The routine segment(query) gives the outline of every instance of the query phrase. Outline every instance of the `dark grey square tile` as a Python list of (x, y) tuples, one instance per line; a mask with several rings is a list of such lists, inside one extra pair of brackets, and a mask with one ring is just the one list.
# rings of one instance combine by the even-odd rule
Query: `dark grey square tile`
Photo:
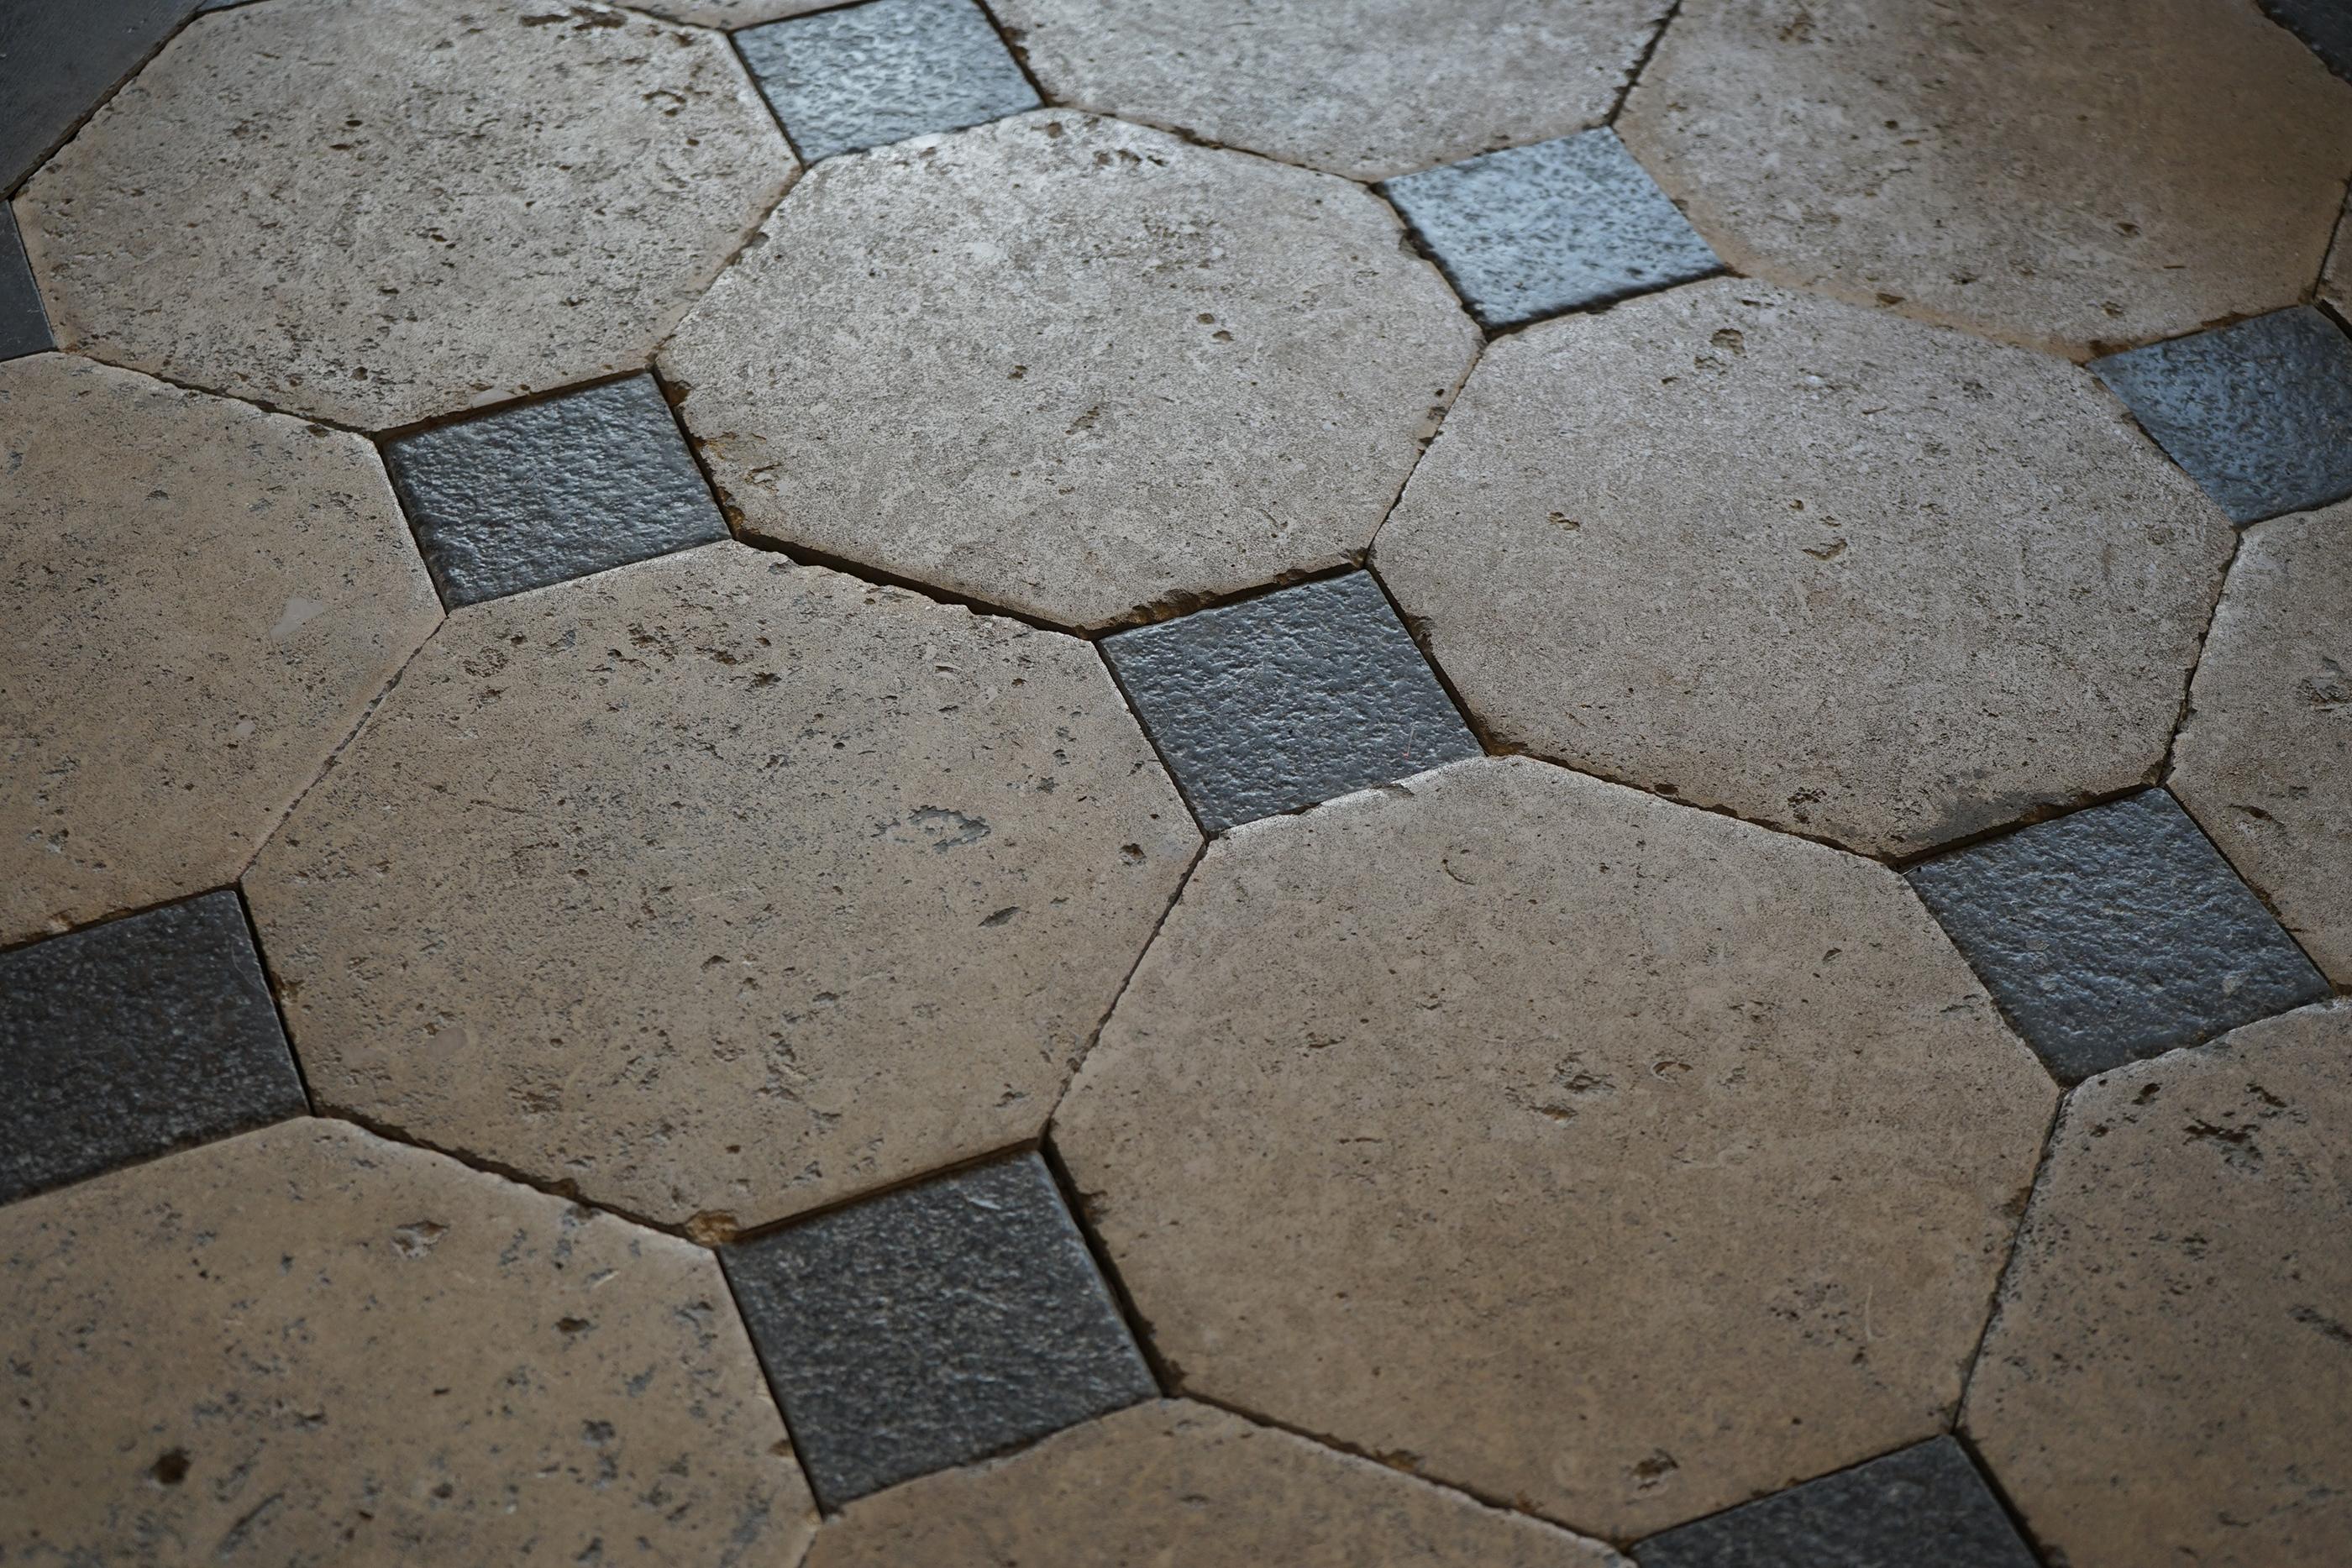
[(992, 26), (972, 0), (875, 0), (863, 4), (782, 21), (735, 34), (736, 43), (801, 156), (808, 162), (924, 134), (964, 128), (1038, 107), (1041, 100)]
[(195, 0), (11, 0), (0, 5), (0, 194), (12, 192), (79, 122), (194, 9)]
[(1381, 186), (1439, 262), (1480, 322), (1489, 328), (1511, 325), (1695, 279), (1720, 270), (1719, 259), (1607, 127), (1576, 135), (1489, 153), (1388, 181)]
[(11, 207), (0, 200), (0, 361), (52, 349), (53, 341), (40, 297), (22, 246)]
[(0, 1202), (94, 1176), (117, 1166), (306, 1113), (306, 1100), (236, 893), (221, 891), (0, 954)]
[(1160, 1394), (1041, 1157), (1033, 1153), (992, 1162), (849, 1206), (720, 1253), (751, 1333), (790, 1423), (801, 1461), (828, 1507), (935, 1469), (960, 1465)]
[(2352, 340), (2315, 308), (2299, 307), (2097, 360), (2091, 366), (2170, 455), (2241, 525), (2323, 505), (2352, 495)]
[(388, 465), (429, 570), (445, 601), (451, 609), (728, 538), (726, 524), (657, 385), (648, 376), (637, 376), (421, 432), (387, 444)]
[(2018, 1030), (2060, 1079), (2070, 1083), (2329, 995), (2325, 978), (2167, 790), (2155, 789), (1922, 862), (1908, 878)]
[(1407, 776), (1481, 750), (1374, 580), (1358, 571), (1108, 636), (1102, 648), (1195, 813), (1211, 832)]
[(2277, 21), (2299, 36), (2336, 74), (2352, 80), (2352, 0), (2263, 0), (2263, 8)]

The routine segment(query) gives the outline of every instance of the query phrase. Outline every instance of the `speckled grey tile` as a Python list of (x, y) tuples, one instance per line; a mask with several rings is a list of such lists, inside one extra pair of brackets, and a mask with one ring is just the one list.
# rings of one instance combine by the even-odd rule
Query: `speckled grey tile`
[(123, 78), (130, 74), (194, 7), (195, 0), (13, 0), (0, 6), (0, 194), (14, 189)]
[(10, 1201), (136, 1160), (304, 1113), (308, 1106), (236, 894), (225, 890), (0, 954), (0, 1201)]
[(736, 34), (736, 42), (802, 158), (808, 162), (844, 152), (982, 123), (1037, 107), (1040, 99), (989, 21), (971, 0), (872, 0), (868, 3), (789, 19)]
[(436, 586), (451, 609), (728, 538), (726, 524), (654, 381), (638, 376), (425, 431), (387, 444), (389, 468)]
[(2352, 340), (2315, 308), (2295, 308), (2094, 361), (2092, 368), (2181, 467), (2240, 524), (2315, 507), (2352, 495)]
[(25, 256), (10, 206), (0, 200), (0, 361), (47, 350), (54, 344), (36, 285)]
[(2023, 1036), (2061, 1080), (2071, 1082), (2327, 996), (2327, 983), (2168, 791), (2158, 789), (2028, 828), (1922, 863), (1908, 873), (1910, 881)]
[(753, 1339), (792, 1427), (800, 1458), (829, 1507), (935, 1469), (964, 1463), (1156, 1396), (1159, 1391), (1040, 1155), (1028, 1152), (855, 1203), (720, 1254)]
[(1390, 180), (1382, 187), (1431, 250), (1482, 324), (1493, 329), (1699, 278), (1721, 269), (1718, 258), (1608, 127), (1498, 152)]
[(2352, 0), (2262, 0), (2263, 7), (2274, 20), (2302, 38), (2334, 72), (2352, 80)]

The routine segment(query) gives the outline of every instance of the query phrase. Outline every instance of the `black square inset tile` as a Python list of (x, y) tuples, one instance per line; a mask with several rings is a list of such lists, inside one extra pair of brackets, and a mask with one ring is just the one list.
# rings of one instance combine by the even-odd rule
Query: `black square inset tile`
[(1909, 880), (2021, 1034), (2062, 1081), (2072, 1082), (2328, 996), (2326, 979), (2167, 790), (2154, 789), (1936, 858), (1910, 870)]
[(1480, 322), (1491, 329), (1702, 277), (1721, 269), (1717, 256), (1609, 129), (1604, 127), (1576, 135), (1501, 151), (1390, 180), (1381, 186), (1433, 253)]
[(1258, 818), (1292, 810), (1479, 753), (1481, 748), (1373, 580), (1358, 571), (1108, 636), (1101, 645), (1195, 814), (1212, 833)]
[(306, 1100), (236, 893), (221, 891), (0, 954), (0, 1202), (94, 1176), (120, 1165), (307, 1113)]
[(2275, 20), (2297, 35), (2337, 75), (2352, 80), (2352, 0), (2262, 0), (2264, 8)]
[(2035, 1558), (1958, 1441), (1942, 1437), (1652, 1537), (1632, 1550), (1640, 1568), (2036, 1568)]
[(961, 129), (1040, 107), (1038, 96), (974, 0), (872, 0), (863, 4), (780, 21), (734, 35), (739, 47), (801, 157), (807, 162), (930, 133)]
[(53, 340), (39, 295), (21, 243), (10, 204), (0, 199), (0, 361), (51, 350)]
[(639, 375), (397, 438), (386, 445), (389, 467), (431, 575), (446, 604), (453, 609), (728, 538), (726, 523), (654, 380)]
[(1160, 1393), (1041, 1157), (1033, 1153), (990, 1163), (837, 1209), (720, 1254), (755, 1344), (791, 1425), (799, 1458), (828, 1507), (932, 1470), (957, 1466), (1156, 1396)]
[(2352, 340), (2324, 314), (2311, 307), (2297, 307), (2229, 326), (2099, 359), (2091, 366), (2167, 452), (2239, 524), (2316, 507), (2352, 496)]
[(120, 81), (131, 73), (195, 7), (195, 0), (9, 0), (0, 5), (0, 194), (14, 189)]

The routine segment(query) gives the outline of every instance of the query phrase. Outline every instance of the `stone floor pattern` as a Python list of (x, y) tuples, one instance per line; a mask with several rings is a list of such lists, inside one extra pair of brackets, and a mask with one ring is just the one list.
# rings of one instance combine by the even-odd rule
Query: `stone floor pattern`
[(0, 1565), (327, 1563), (1182, 1568), (2344, 1568), (2352, 1541), (2352, 4), (2330, 0), (4, 0), (0, 17)]

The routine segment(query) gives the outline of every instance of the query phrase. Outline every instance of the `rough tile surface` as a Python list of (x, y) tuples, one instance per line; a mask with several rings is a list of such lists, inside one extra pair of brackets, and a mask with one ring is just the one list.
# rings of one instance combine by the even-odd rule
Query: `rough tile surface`
[(729, 537), (726, 523), (655, 382), (639, 376), (418, 433), (387, 444), (386, 461), (443, 601), (454, 608)]
[(2299, 36), (2336, 75), (2352, 80), (2352, 6), (2340, 0), (2261, 0), (2264, 9), (2274, 20)]
[(195, 0), (25, 0), (0, 9), (0, 194), (12, 191), (123, 78), (131, 74), (194, 8)]
[(1242, 831), (1212, 845), (1056, 1115), (1053, 1136), (1110, 1258), (1181, 1386), (1611, 1537), (1642, 1535), (1934, 1433), (1957, 1398), (2056, 1093), (1933, 923), (1892, 873), (1848, 855), (1520, 758), (1476, 760)]
[(811, 161), (930, 133), (963, 128), (1038, 107), (1038, 97), (975, 0), (869, 0), (742, 33), (736, 42), (802, 156)]
[(663, 356), (686, 423), (746, 529), (1065, 624), (1101, 625), (1140, 605), (1240, 591), (1292, 570), (1338, 565), (1368, 542), (1474, 353), (1478, 334), (1435, 269), (1409, 251), (1396, 219), (1370, 193), (1341, 182), (1083, 115), (1045, 111), (816, 169), (793, 190), (758, 246), (723, 277)]
[(2235, 520), (2245, 523), (2352, 497), (2352, 339), (2318, 309), (2300, 307), (2101, 360), (2092, 367), (2148, 431)]
[(439, 618), (439, 608), (377, 456), (364, 441), (78, 360), (39, 355), (0, 367), (0, 622), (12, 640), (0, 665), (0, 943), (233, 882), (260, 842)]
[(1105, 638), (1103, 651), (1198, 817), (1212, 832), (1477, 754), (1480, 748), (1372, 577), (1354, 572)]
[(0, 361), (47, 350), (52, 344), (44, 308), (23, 251), (10, 206), (0, 202)]
[(1574, 136), (1498, 152), (1390, 181), (1382, 188), (1431, 250), (1477, 318), (1489, 328), (1515, 324), (1690, 280), (1720, 269), (1717, 256), (1608, 128), (1602, 127)]
[(437, 1145), (484, 1155), (612, 1206), (715, 1232), (778, 1218), (1031, 1137), (1172, 897), (1199, 835), (1093, 650), (1078, 641), (786, 563), (730, 543), (664, 558), (455, 613), (257, 862), (246, 883), (314, 1093)]
[(793, 1563), (812, 1531), (814, 1510), (715, 1261), (702, 1249), (335, 1123), (302, 1119), (0, 1211), (0, 1304), (15, 1373), (0, 1413), (0, 1439), (15, 1460), (0, 1473), (0, 1533), (26, 1562)]
[(1601, 1544), (1421, 1482), (1391, 1469), (1192, 1402), (1163, 1401), (1138, 1406), (1061, 1434), (994, 1465), (942, 1473), (853, 1505), (821, 1532), (806, 1568), (967, 1568), (984, 1563), (1095, 1563), (1179, 1568), (1230, 1568), (1236, 1564), (1279, 1564), (1290, 1568), (1624, 1568), (1623, 1560)]
[(2275, 308), (2301, 298), (2319, 267), (2352, 159), (2352, 90), (2252, 5), (2168, 0), (2050, 5), (2042, 0), (1686, 0), (1629, 99), (1619, 132), (1733, 268), (2070, 355), (2176, 335), (2226, 317)]
[(766, 1366), (793, 1419), (810, 1477), (833, 1507), (923, 1473), (967, 1463), (1155, 1396), (1159, 1391), (1042, 1159), (1032, 1152), (888, 1193), (828, 1213), (723, 1253), (727, 1271)]
[(2339, 1004), (2251, 1025), (2210, 1046), (2135, 1064), (2084, 1085), (2069, 1102), (1969, 1395), (1964, 1423), (2030, 1528), (2073, 1568), (2139, 1568), (2161, 1561), (2250, 1568), (2333, 1568), (2352, 1535), (2352, 1433), (2342, 1418), (2352, 1387), (2346, 1303), (2352, 1301), (2352, 1204), (2344, 1177), (2345, 1150), (2352, 1137), (2352, 1013)]
[(1632, 301), (1600, 315), (1542, 324), (1492, 344), (1377, 542), (1374, 563), (1486, 733), (1603, 775), (1874, 852), (1910, 853), (2013, 820), (2035, 805), (2147, 780), (2160, 764), (2233, 539), (2226, 522), (2075, 367), (1874, 312), (1727, 278)]
[(795, 167), (788, 147), (724, 38), (593, 5), (558, 9), (536, 0), (276, 0), (205, 17), (179, 36), (26, 186), (16, 209), (62, 344), (115, 362), (368, 429), (385, 427), (639, 366), (773, 203)]
[(2171, 796), (2160, 788), (2049, 821), (1921, 863), (1907, 875), (2018, 1029), (2062, 1080), (2068, 1082), (2203, 1039), (2327, 994), (2325, 979)]

